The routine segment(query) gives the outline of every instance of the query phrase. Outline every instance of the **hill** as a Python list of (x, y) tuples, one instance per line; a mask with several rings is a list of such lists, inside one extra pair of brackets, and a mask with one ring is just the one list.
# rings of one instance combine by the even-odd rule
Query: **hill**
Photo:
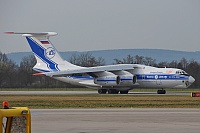
[[(72, 54), (80, 54), (88, 52), (92, 54), (95, 57), (101, 57), (105, 59), (106, 64), (111, 64), (114, 62), (113, 59), (121, 59), (126, 58), (129, 54), (132, 56), (138, 55), (141, 56), (150, 57), (157, 60), (156, 61), (157, 63), (160, 62), (165, 61), (170, 62), (174, 60), (179, 61), (183, 58), (183, 57), (187, 59), (188, 61), (192, 59), (198, 62), (200, 62), (200, 51), (195, 52), (179, 51), (172, 50), (154, 49), (117, 49), (113, 50), (106, 50), (88, 51), (82, 52), (74, 51), (60, 52), (60, 54), (65, 60), (69, 60)], [(12, 60), (16, 62), (18, 64), (20, 63), (23, 57), (30, 55), (32, 55), (32, 52), (18, 52), (14, 53), (11, 53), (7, 54), (7, 57)]]

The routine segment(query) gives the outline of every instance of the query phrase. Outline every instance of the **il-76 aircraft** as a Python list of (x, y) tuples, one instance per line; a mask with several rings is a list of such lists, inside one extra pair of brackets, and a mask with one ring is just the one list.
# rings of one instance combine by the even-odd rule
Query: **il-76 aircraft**
[(190, 86), (195, 80), (193, 77), (188, 74), (183, 70), (174, 68), (158, 68), (144, 65), (136, 64), (123, 64), (111, 65), (92, 67), (83, 67), (72, 64), (65, 60), (63, 60), (55, 48), (50, 41), (48, 37), (58, 35), (54, 32), (30, 33), (6, 32), (8, 34), (22, 34), (27, 40), (37, 61), (36, 65), (32, 68), (39, 73), (33, 74), (36, 76), (40, 76), (45, 75), (61, 81), (75, 85), (83, 86), (91, 88), (97, 89), (99, 94), (103, 94), (107, 93), (112, 94), (116, 94), (120, 92), (122, 94), (126, 94), (132, 89), (141, 87), (144, 88), (158, 88), (157, 94), (165, 94), (166, 92), (163, 88), (186, 88)]

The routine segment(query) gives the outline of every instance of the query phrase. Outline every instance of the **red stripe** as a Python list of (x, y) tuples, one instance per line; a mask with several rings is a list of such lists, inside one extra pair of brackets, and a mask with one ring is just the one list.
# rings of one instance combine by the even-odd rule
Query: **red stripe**
[(33, 76), (45, 76), (45, 74), (43, 73), (37, 73), (33, 74)]
[(42, 44), (51, 44), (47, 41), (41, 41)]
[(14, 32), (3, 32), (6, 34), (14, 34)]

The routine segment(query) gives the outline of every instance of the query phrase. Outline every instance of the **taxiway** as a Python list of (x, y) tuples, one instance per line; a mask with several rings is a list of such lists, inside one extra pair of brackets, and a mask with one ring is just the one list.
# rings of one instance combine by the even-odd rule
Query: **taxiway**
[(200, 109), (167, 109), (169, 108), (155, 109), (148, 108), (142, 109), (134, 108), (124, 109), (117, 108), (113, 109), (31, 109), (32, 119), (32, 132), (43, 133), (77, 133), (138, 133), (186, 133), (190, 132), (195, 133), (199, 133), (200, 129)]

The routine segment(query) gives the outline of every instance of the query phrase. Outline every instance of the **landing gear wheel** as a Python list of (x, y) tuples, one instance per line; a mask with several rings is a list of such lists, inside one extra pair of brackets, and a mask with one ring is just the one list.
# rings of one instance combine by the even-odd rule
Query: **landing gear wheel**
[(128, 94), (129, 91), (127, 90), (125, 91), (120, 91), (120, 94)]
[(118, 94), (120, 92), (114, 89), (109, 89), (108, 92), (108, 94)]
[(159, 90), (158, 89), (157, 94), (166, 94), (166, 90), (161, 89), (163, 90)]
[(98, 89), (98, 93), (101, 94), (106, 94), (107, 90), (105, 89)]

